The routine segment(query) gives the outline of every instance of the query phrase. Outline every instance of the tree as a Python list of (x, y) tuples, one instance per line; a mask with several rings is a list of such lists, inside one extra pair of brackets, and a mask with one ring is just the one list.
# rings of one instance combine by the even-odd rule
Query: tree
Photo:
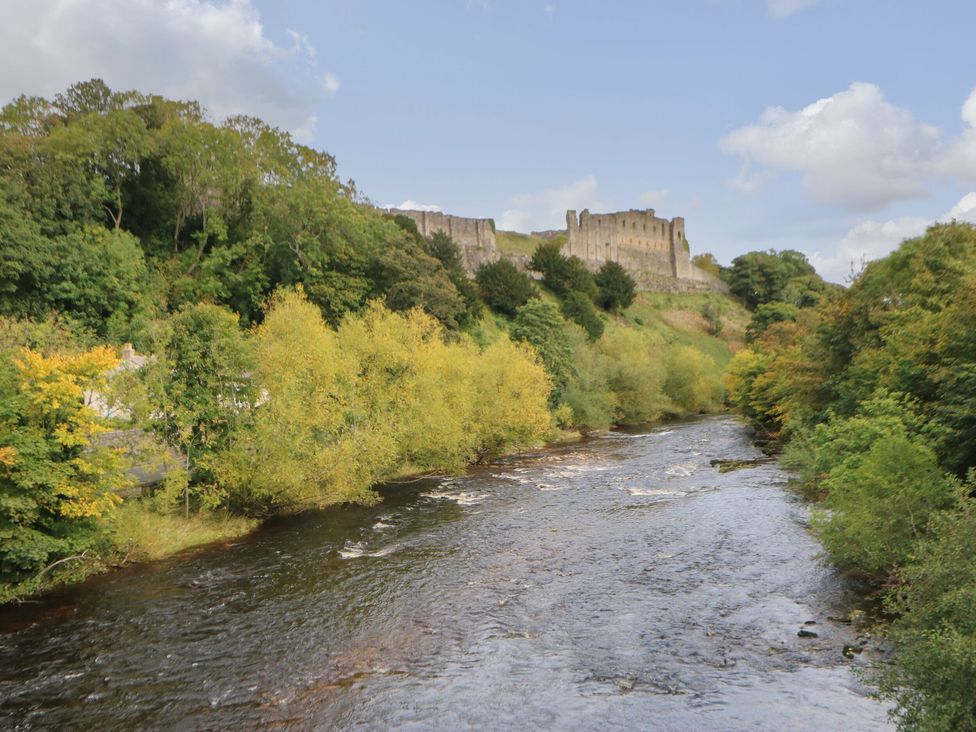
[(538, 245), (529, 263), (529, 269), (542, 273), (544, 283), (555, 293), (560, 296), (573, 290), (583, 293), (592, 300), (598, 297), (598, 289), (592, 274), (586, 267), (582, 260), (575, 256), (567, 257), (561, 253), (561, 244), (557, 241), (549, 241)]
[(477, 288), (469, 279), (464, 268), (461, 249), (453, 239), (442, 231), (437, 231), (428, 239), (424, 239), (424, 248), (426, 252), (440, 262), (465, 304), (465, 311), (458, 319), (459, 325), (463, 328), (473, 323), (481, 315), (482, 307)]
[(900, 730), (969, 730), (976, 729), (976, 635), (973, 613), (976, 602), (976, 498), (960, 496), (958, 509), (942, 512), (932, 518), (930, 536), (918, 544), (912, 561), (899, 574), (899, 584), (888, 594), (887, 609), (895, 618), (888, 633), (896, 645), (896, 664), (886, 664), (879, 680), (883, 695), (897, 703), (896, 713)]
[(562, 311), (564, 316), (580, 325), (586, 332), (591, 341), (597, 340), (603, 333), (605, 327), (591, 299), (579, 291), (572, 290), (567, 292), (563, 298)]
[(255, 400), (249, 377), (255, 363), (252, 346), (240, 329), (237, 315), (220, 306), (209, 304), (197, 304), (184, 307), (164, 323), (159, 324), (153, 348), (154, 359), (144, 370), (143, 376), (149, 392), (148, 414), (142, 417), (152, 428), (185, 456), (192, 475), (207, 475), (212, 455), (224, 447), (241, 412), (247, 410)]
[(774, 301), (758, 305), (749, 324), (746, 329), (746, 341), (751, 343), (761, 336), (773, 323), (789, 321), (795, 321), (799, 313), (799, 308), (791, 303), (779, 302)]
[(104, 337), (113, 329), (113, 335), (131, 335), (128, 327), (134, 317), (148, 309), (147, 294), (149, 277), (138, 241), (125, 231), (111, 231), (94, 224), (51, 238), (43, 235), (29, 215), (19, 206), (15, 193), (0, 180), (0, 312), (20, 316), (42, 317), (50, 310), (56, 310), (75, 318), (91, 331)]
[(618, 312), (628, 307), (633, 301), (636, 295), (636, 283), (626, 270), (618, 263), (608, 260), (601, 268), (595, 277), (595, 281), (599, 291), (597, 303), (603, 308), (612, 312)]
[(104, 387), (106, 372), (119, 362), (110, 348), (99, 347), (75, 354), (44, 354), (24, 348), (18, 356), (6, 351), (0, 360), (0, 545), (0, 580), (16, 581), (43, 568), (50, 560), (87, 550), (96, 536), (95, 520), (107, 514), (121, 501), (117, 492), (128, 486), (121, 453), (98, 439), (105, 429), (85, 402), (87, 393)]
[(696, 267), (717, 277), (721, 276), (721, 267), (713, 254), (706, 252), (695, 255), (691, 259), (691, 263)]
[(792, 279), (817, 274), (802, 253), (792, 250), (777, 251), (771, 250), (767, 252), (755, 251), (735, 258), (730, 268), (723, 271), (723, 275), (732, 293), (743, 299), (748, 307), (754, 308), (763, 303), (783, 299), (785, 290)]
[(494, 262), (481, 264), (476, 273), (476, 280), (485, 301), (492, 310), (511, 317), (515, 316), (519, 308), (527, 303), (537, 292), (532, 280), (507, 259), (500, 259)]
[(451, 280), (440, 261), (429, 255), (409, 237), (399, 236), (377, 259), (378, 271), (377, 281), (381, 291), (385, 293), (385, 303), (391, 310), (403, 312), (418, 307), (434, 317), (450, 330), (457, 331), (467, 312), (466, 303)]
[(513, 340), (527, 342), (535, 348), (552, 380), (553, 386), (550, 403), (554, 405), (558, 403), (574, 370), (571, 351), (568, 346), (565, 330), (565, 321), (555, 306), (538, 298), (534, 298), (518, 309), (510, 332)]
[(347, 502), (369, 504), (379, 499), (370, 486), (401, 471), (458, 472), (471, 462), (494, 457), (499, 451), (536, 443), (548, 427), (548, 377), (529, 347), (513, 344), (504, 336), (483, 351), (465, 336), (447, 340), (442, 325), (419, 309), (397, 314), (375, 302), (363, 313), (346, 316), (337, 333), (327, 327), (317, 309), (298, 291), (279, 291), (255, 336), (258, 357), (253, 379), (263, 401), (244, 415), (227, 447), (215, 460), (215, 476), (228, 505), (248, 513), (263, 514), (276, 510)]

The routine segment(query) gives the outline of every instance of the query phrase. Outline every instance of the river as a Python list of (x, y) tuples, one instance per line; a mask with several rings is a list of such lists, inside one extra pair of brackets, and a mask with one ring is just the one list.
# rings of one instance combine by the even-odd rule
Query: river
[(388, 486), (380, 505), (314, 512), (269, 523), (243, 541), (113, 573), (0, 614), (0, 726), (30, 729), (223, 729), (532, 730), (887, 730), (885, 708), (868, 696), (852, 669), (869, 654), (845, 658), (843, 648), (856, 642), (852, 626), (827, 619), (845, 615), (856, 599), (855, 592), (817, 557), (819, 547), (806, 530), (807, 506), (784, 488), (788, 475), (774, 463), (719, 473), (710, 460), (758, 458), (745, 426), (731, 417), (709, 417), (515, 457), (455, 478)]

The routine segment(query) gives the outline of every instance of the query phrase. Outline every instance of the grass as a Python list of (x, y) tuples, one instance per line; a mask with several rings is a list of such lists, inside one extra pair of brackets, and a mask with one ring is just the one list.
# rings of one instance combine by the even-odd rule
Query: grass
[(181, 514), (155, 512), (138, 500), (132, 500), (124, 503), (117, 511), (111, 533), (111, 540), (116, 550), (135, 560), (155, 560), (197, 546), (237, 538), (253, 530), (257, 526), (258, 521), (220, 512), (191, 514), (187, 519)]
[[(666, 293), (646, 292), (640, 294), (632, 305), (620, 316), (637, 328), (657, 335), (672, 344), (693, 346), (713, 358), (719, 366), (724, 366), (744, 344), (744, 330), (751, 316), (741, 304), (723, 294), (702, 292), (686, 293)], [(721, 331), (717, 336), (712, 334), (703, 312), (708, 304), (720, 311)]]
[(0, 584), (0, 605), (21, 600), (65, 584), (79, 582), (90, 576), (132, 561), (152, 561), (192, 548), (239, 537), (253, 530), (259, 524), (257, 520), (239, 517), (220, 512), (192, 514), (188, 519), (179, 514), (154, 512), (143, 500), (131, 499), (121, 504), (106, 527), (104, 536), (94, 547), (26, 580), (13, 584)]
[[(531, 256), (539, 244), (550, 240), (543, 239), (543, 238), (517, 232), (497, 230), (495, 233), (497, 246), (500, 251), (505, 254), (519, 254)], [(566, 240), (564, 235), (560, 235), (553, 240), (562, 243)]]

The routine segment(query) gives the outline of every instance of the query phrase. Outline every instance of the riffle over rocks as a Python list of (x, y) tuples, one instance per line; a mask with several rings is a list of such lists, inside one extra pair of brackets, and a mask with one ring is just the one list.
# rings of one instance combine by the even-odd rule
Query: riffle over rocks
[[(568, 256), (578, 256), (591, 270), (596, 271), (608, 260), (618, 262), (633, 276), (642, 290), (671, 292), (694, 291), (728, 291), (727, 285), (716, 277), (692, 264), (685, 234), (685, 220), (679, 216), (670, 220), (657, 217), (653, 209), (601, 214), (592, 214), (586, 209), (577, 216), (576, 211), (566, 211), (567, 230), (538, 232), (538, 239), (550, 239), (562, 234), (566, 234), (566, 242), (561, 251)], [(406, 216), (416, 222), (419, 232), (427, 238), (439, 231), (446, 233), (459, 245), (467, 272), (472, 273), (483, 263), (508, 258), (524, 269), (527, 262), (525, 255), (508, 255), (499, 251), (495, 237), (494, 222), (490, 219), (465, 218), (437, 212), (390, 209), (391, 214)]]

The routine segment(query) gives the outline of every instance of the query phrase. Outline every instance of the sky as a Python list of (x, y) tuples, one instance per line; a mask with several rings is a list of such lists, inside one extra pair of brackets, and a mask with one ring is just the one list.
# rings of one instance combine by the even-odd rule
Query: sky
[(50, 97), (77, 81), (99, 76), (111, 86), (203, 101), (216, 121), (235, 112), (257, 115), (337, 157), (340, 173), (379, 206), (428, 207), (459, 215), (494, 218), (499, 228), (527, 231), (564, 227), (566, 208), (600, 212), (652, 207), (662, 217), (684, 216), (692, 253), (711, 252), (724, 264), (746, 251), (773, 248), (802, 250), (826, 278), (842, 283), (865, 260), (883, 255), (936, 220), (976, 220), (976, 51), (971, 39), (976, 3), (941, 0), (634, 0), (409, 0), (0, 0), (0, 104), (26, 93)]

